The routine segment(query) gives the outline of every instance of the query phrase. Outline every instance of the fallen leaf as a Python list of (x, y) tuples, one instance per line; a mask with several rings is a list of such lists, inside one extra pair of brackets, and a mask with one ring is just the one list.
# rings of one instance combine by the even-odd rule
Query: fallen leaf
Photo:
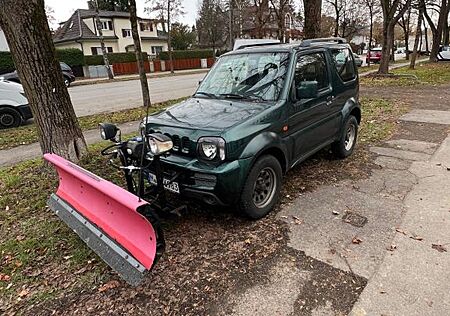
[(360, 244), (362, 241), (363, 240), (359, 238), (355, 236), (354, 238), (353, 236), (352, 243), (355, 244)]
[(390, 251), (393, 251), (398, 248), (397, 247), (395, 244), (391, 244), (393, 245), (390, 245), (390, 247), (386, 249)]
[(281, 217), (281, 218), (286, 219), (289, 217), (284, 215), (282, 216)]
[(385, 294), (387, 292), (383, 290), (382, 291), (381, 289), (380, 294)]
[(120, 284), (120, 282), (116, 280), (112, 280), (110, 281), (98, 288), (99, 293), (100, 292), (104, 292), (104, 291), (118, 287)]
[(6, 282), (10, 280), (11, 278), (10, 276), (6, 274), (0, 273), (0, 281), (6, 281)]
[(332, 213), (334, 215), (338, 215), (341, 213), (335, 210), (333, 210)]
[(246, 239), (245, 242), (247, 244), (251, 244), (251, 240), (250, 239)]
[(19, 241), (21, 241), (25, 239), (25, 236), (23, 235), (18, 235), (17, 237), (16, 235), (16, 240)]
[(303, 221), (299, 219), (295, 219), (294, 222), (295, 224), (299, 225), (303, 223)]
[(402, 234), (406, 235), (406, 232), (399, 228), (396, 228), (396, 230), (398, 233), (402, 233)]
[(295, 220), (299, 220), (301, 219), (297, 216), (292, 215), (292, 218)]
[(19, 293), (18, 296), (22, 298), (23, 297), (27, 296), (28, 295), (30, 291), (27, 289), (26, 288), (22, 289)]
[(66, 260), (68, 260), (72, 258), (73, 256), (74, 255), (71, 255), (67, 256), (62, 257)]
[(6, 206), (5, 209), (5, 211), (9, 211), (10, 207), (9, 209), (9, 206)]
[(423, 237), (416, 235), (412, 234), (414, 235), (410, 236), (410, 238), (415, 240), (422, 241), (423, 239)]
[(447, 252), (447, 250), (445, 246), (440, 244), (432, 244), (432, 248), (438, 251), (439, 252)]

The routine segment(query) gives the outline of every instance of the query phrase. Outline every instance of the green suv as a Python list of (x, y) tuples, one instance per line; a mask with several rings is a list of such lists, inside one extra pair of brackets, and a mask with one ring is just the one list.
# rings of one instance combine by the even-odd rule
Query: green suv
[[(148, 118), (142, 126), (146, 133), (162, 133), (172, 138), (173, 146), (169, 156), (161, 157), (164, 173), (164, 185), (166, 190), (178, 193), (185, 197), (198, 199), (210, 205), (236, 205), (243, 214), (254, 219), (261, 218), (273, 209), (279, 197), (283, 176), (286, 172), (319, 150), (330, 145), (337, 157), (345, 158), (354, 151), (361, 114), (358, 98), (359, 90), (358, 73), (350, 46), (340, 38), (305, 40), (300, 44), (282, 44), (245, 47), (222, 55), (200, 84), (195, 94), (188, 99)], [(146, 174), (149, 183), (157, 183), (151, 171)]]

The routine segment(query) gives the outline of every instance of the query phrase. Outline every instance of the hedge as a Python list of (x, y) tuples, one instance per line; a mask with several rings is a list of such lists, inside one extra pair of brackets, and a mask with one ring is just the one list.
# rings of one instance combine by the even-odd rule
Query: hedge
[[(213, 57), (213, 51), (211, 50), (176, 50), (172, 52), (172, 58), (175, 59), (181, 59), (200, 58), (208, 58)], [(162, 60), (169, 60), (169, 55), (167, 51), (165, 51), (159, 53), (159, 58)]]
[(13, 71), (15, 68), (10, 52), (2, 51), (0, 53), (0, 73), (5, 73)]
[[(84, 60), (84, 56), (81, 50), (74, 48), (68, 49), (57, 49), (56, 51), (57, 59), (62, 62), (63, 62), (72, 67), (75, 66), (80, 66), (85, 64)], [(0, 73), (6, 73), (15, 70), (15, 68), (12, 57), (10, 52), (1, 51), (0, 54)]]
[(73, 66), (78, 66), (83, 65), (85, 64), (83, 52), (79, 49), (75, 48), (71, 48), (67, 49), (57, 49), (56, 51), (57, 59), (62, 62), (63, 62), (72, 67)]
[[(110, 64), (117, 63), (137, 62), (136, 61), (136, 56), (134, 52), (129, 52), (125, 53), (111, 53), (107, 54)], [(102, 65), (104, 64), (103, 57), (102, 55), (90, 55), (84, 57), (86, 66), (87, 65)], [(148, 59), (147, 53), (143, 52), (143, 57), (144, 61)]]

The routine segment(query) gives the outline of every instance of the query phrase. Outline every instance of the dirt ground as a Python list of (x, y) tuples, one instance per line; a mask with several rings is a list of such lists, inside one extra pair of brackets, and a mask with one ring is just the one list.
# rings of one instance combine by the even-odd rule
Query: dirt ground
[[(156, 267), (139, 287), (133, 288), (123, 282), (102, 263), (101, 268), (103, 278), (98, 286), (88, 288), (78, 287), (77, 292), (64, 293), (48, 300), (21, 307), (19, 313), (29, 315), (221, 315), (232, 313), (233, 297), (256, 285), (266, 286), (268, 272), (282, 260), (287, 260), (286, 264), (294, 265), (298, 270), (309, 275), (307, 282), (303, 284), (295, 303), (294, 315), (309, 315), (319, 306), (331, 301), (333, 314), (347, 315), (366, 285), (367, 279), (356, 275), (350, 271), (343, 271), (288, 247), (288, 225), (277, 217), (277, 213), (296, 198), (323, 185), (337, 183), (344, 180), (356, 180), (368, 177), (378, 167), (373, 163), (374, 155), (368, 151), (367, 145), (360, 145), (349, 160), (335, 160), (327, 149), (322, 151), (293, 170), (286, 177), (281, 201), (276, 212), (261, 220), (252, 222), (242, 219), (234, 214), (234, 210), (210, 210), (194, 204), (179, 218), (171, 218), (164, 221), (165, 237), (167, 244), (166, 252)], [(450, 110), (450, 85), (435, 87), (415, 87), (377, 88), (361, 87), (361, 96), (400, 100), (412, 108), (443, 110)], [(397, 130), (393, 138), (398, 138), (440, 142), (447, 136), (448, 128), (444, 125), (397, 122)], [(87, 268), (96, 263), (91, 261)]]

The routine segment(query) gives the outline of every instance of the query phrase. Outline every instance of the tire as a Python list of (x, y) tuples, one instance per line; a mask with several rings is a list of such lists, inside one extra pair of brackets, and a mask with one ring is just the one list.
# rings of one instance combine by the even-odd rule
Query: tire
[(263, 155), (254, 164), (248, 175), (242, 191), (239, 203), (239, 209), (244, 216), (253, 219), (259, 219), (265, 216), (273, 209), (279, 198), (282, 182), (282, 169), (278, 160), (273, 155)]
[(332, 150), (335, 156), (339, 158), (346, 158), (352, 154), (356, 144), (358, 131), (358, 122), (355, 116), (350, 115), (347, 119), (344, 125), (340, 136), (338, 140), (332, 144)]
[(22, 117), (18, 111), (14, 109), (10, 108), (0, 108), (0, 129), (11, 128), (17, 127), (21, 125), (22, 121)]

